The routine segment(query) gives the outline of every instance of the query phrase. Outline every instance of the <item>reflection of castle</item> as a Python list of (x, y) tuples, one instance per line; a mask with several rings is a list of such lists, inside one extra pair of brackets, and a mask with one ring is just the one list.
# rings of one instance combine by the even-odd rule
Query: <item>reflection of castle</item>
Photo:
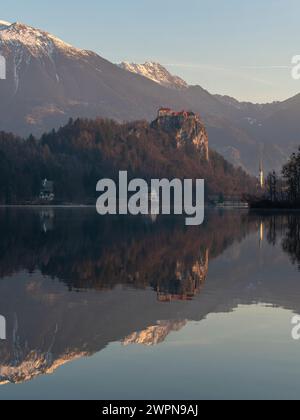
[(192, 300), (200, 291), (206, 279), (208, 271), (209, 261), (209, 251), (207, 248), (204, 253), (191, 267), (186, 265), (178, 260), (175, 274), (176, 280), (172, 283), (171, 288), (169, 286), (168, 288), (158, 285), (157, 290), (157, 294), (159, 302), (186, 301)]

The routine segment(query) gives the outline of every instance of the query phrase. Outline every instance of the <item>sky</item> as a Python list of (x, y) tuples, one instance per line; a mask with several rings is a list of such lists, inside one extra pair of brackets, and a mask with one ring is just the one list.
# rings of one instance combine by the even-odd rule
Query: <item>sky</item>
[(189, 84), (198, 84), (212, 93), (229, 95), (241, 100), (256, 102), (267, 102), (286, 99), (300, 92), (300, 80), (294, 80), (291, 75), (291, 61), (293, 56), (300, 55), (300, 0), (191, 0), (187, 1), (171, 0), (50, 0), (39, 2), (35, 0), (2, 0), (1, 5), (0, 19), (12, 22), (19, 21), (48, 31), (68, 42), (78, 47), (95, 51), (105, 58), (115, 63), (126, 61), (142, 63), (146, 61), (157, 61), (164, 65), (173, 73), (183, 77)]

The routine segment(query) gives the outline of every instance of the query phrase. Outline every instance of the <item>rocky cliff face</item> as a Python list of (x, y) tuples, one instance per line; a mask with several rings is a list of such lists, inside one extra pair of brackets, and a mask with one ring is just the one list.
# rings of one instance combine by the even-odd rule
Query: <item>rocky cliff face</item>
[(204, 125), (198, 114), (185, 111), (177, 112), (165, 108), (159, 110), (157, 118), (151, 125), (154, 128), (159, 128), (173, 135), (176, 140), (178, 149), (179, 148), (190, 145), (193, 145), (199, 153), (200, 157), (209, 160), (209, 153), (208, 136)]

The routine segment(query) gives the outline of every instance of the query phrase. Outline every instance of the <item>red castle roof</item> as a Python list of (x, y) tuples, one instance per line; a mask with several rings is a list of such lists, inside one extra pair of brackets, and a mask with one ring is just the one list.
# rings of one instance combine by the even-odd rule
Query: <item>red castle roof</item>
[(165, 113), (170, 115), (171, 116), (177, 117), (180, 116), (187, 117), (191, 115), (195, 115), (194, 113), (190, 111), (182, 110), (178, 112), (174, 111), (169, 108), (168, 108), (163, 107), (159, 109), (159, 113)]

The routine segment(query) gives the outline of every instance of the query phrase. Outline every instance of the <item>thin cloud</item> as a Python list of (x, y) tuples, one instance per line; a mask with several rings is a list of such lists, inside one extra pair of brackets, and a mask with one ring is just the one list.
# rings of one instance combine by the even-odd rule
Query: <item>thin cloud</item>
[(282, 65), (279, 65), (275, 66), (244, 66), (238, 67), (242, 69), (265, 70), (279, 70), (284, 69), (284, 70), (288, 69), (292, 69), (292, 66)]
[(274, 66), (266, 65), (262, 66), (252, 65), (248, 65), (232, 67), (224, 67), (211, 65), (201, 64), (179, 63), (166, 63), (162, 65), (173, 67), (177, 67), (195, 69), (208, 69), (212, 70), (229, 71), (235, 71), (235, 69), (243, 69), (264, 70), (273, 70), (290, 69), (294, 67), (290, 65), (272, 65)]
[[(236, 70), (243, 70), (250, 69), (248, 66), (239, 66), (234, 68), (226, 67), (215, 66), (202, 64), (178, 63), (167, 63), (163, 65), (165, 66), (190, 69), (206, 70), (219, 72), (226, 73), (244, 80), (250, 81), (268, 86), (273, 86), (271, 87), (277, 86), (268, 80), (256, 77), (251, 76)], [(279, 69), (277, 68), (284, 69), (289, 69), (292, 67), (286, 66), (269, 66), (268, 69), (274, 68)], [(255, 70), (261, 69), (263, 67), (255, 68), (255, 66), (251, 66), (251, 69)]]

